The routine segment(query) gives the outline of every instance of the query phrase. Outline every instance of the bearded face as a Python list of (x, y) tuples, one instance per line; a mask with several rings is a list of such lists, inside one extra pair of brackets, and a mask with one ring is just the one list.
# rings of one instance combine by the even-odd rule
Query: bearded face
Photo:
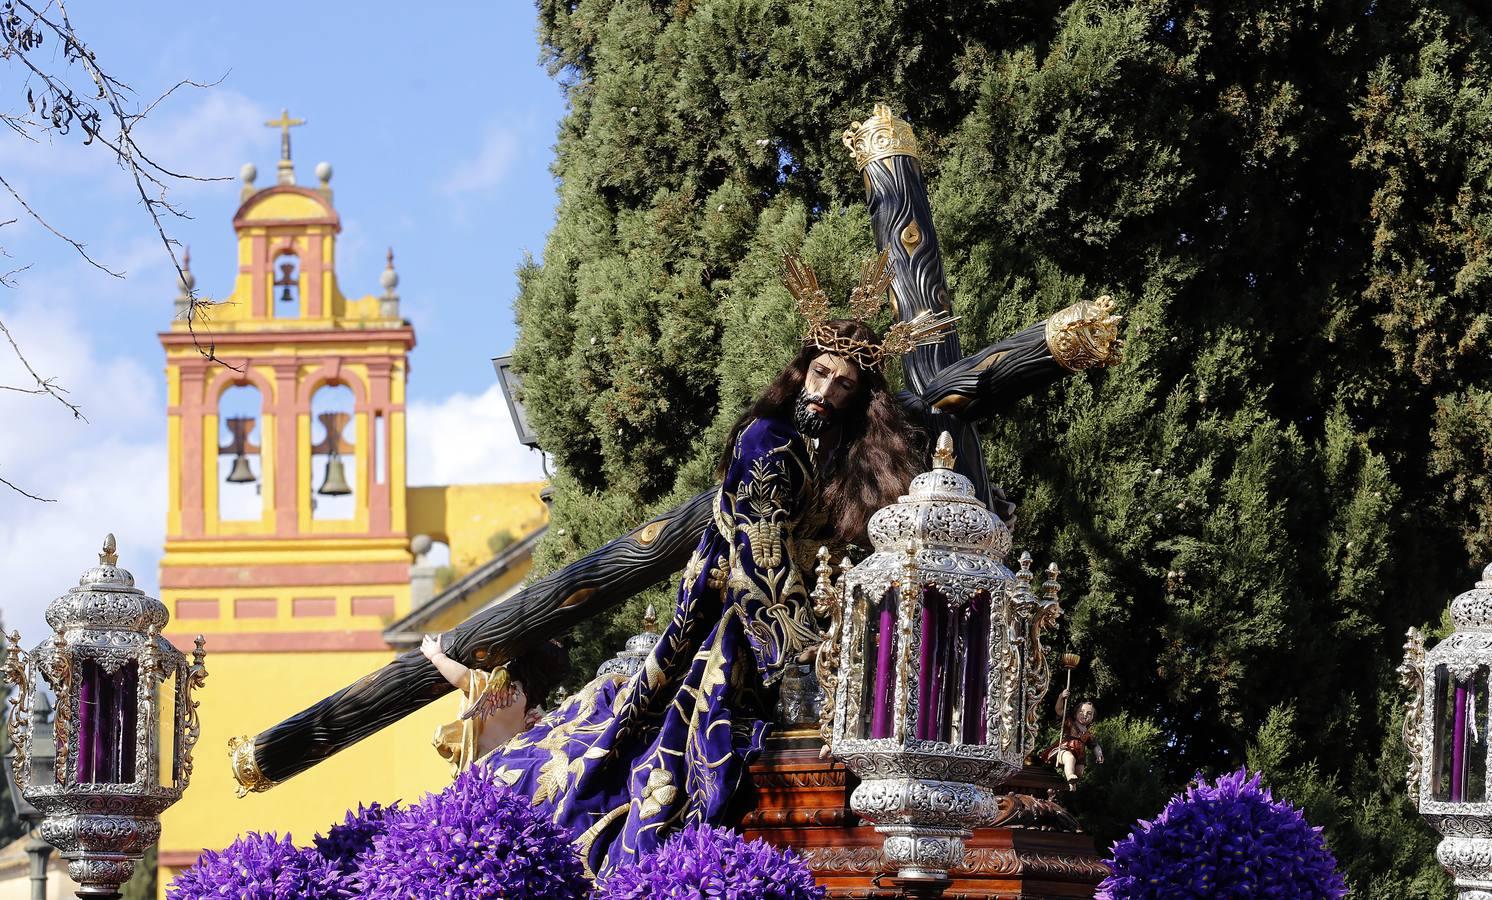
[(800, 432), (807, 437), (816, 437), (837, 424), (837, 415), (855, 395), (859, 389), (860, 373), (847, 359), (836, 354), (824, 353), (811, 360), (802, 389), (795, 405), (795, 420)]
[(835, 411), (833, 405), (820, 394), (809, 392), (806, 388), (800, 393), (795, 406), (795, 420), (800, 433), (808, 437), (816, 437), (823, 433), (833, 422)]

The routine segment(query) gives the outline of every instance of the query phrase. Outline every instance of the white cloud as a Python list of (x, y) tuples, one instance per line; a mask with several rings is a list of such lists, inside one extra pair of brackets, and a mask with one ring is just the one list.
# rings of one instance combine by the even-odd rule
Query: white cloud
[(479, 396), (457, 393), (437, 403), (413, 402), (408, 409), (409, 484), (452, 484), (533, 481), (544, 479), (540, 454), (518, 443), (507, 406), (499, 387), (495, 383)]
[[(48, 466), (60, 448), (71, 442), (93, 442), (122, 435), (130, 439), (146, 436), (159, 437), (163, 432), (164, 405), (157, 376), (131, 357), (101, 354), (65, 292), (54, 292), (43, 301), (24, 302), (0, 312), (0, 316), (39, 377), (53, 380), (67, 400), (79, 406), (87, 422), (77, 421), (63, 405), (51, 397), (0, 391), (0, 466), (20, 477), (17, 467)], [(33, 387), (33, 381), (7, 342), (0, 345), (0, 386)]]
[(450, 196), (490, 190), (500, 185), (512, 170), (517, 154), (519, 142), (515, 132), (491, 125), (484, 135), (482, 143), (475, 156), (457, 164), (442, 185), (442, 191)]
[[(279, 158), (277, 134), (262, 124), (276, 115), (242, 94), (219, 87), (182, 94), (181, 90), (143, 121), (136, 134), (136, 141), (157, 163), (173, 171), (198, 177), (236, 178), (243, 163), (266, 158), (266, 151), (272, 152), (271, 160)], [(174, 192), (190, 186), (213, 187), (211, 182), (174, 182), (170, 187)], [(274, 170), (260, 171), (259, 184), (273, 183)], [(301, 160), (302, 180), (311, 175), (306, 161)]]
[[(0, 475), (28, 490), (55, 501), (41, 504), (0, 486), (0, 571), (7, 588), (1, 609), (6, 629), (19, 629), (28, 646), (45, 637), (44, 611), (50, 601), (77, 583), (78, 576), (95, 562), (105, 532), (117, 535), (122, 564), (134, 574), (138, 585), (154, 595), (164, 532), (167, 491), (162, 399), (156, 378), (131, 359), (103, 354), (69, 312), (22, 307), (5, 312), (5, 319), (40, 375), (57, 377), (90, 421), (78, 421), (53, 398), (0, 391)], [(6, 344), (0, 356), (0, 384), (19, 384), (18, 367)]]
[[(168, 170), (201, 178), (236, 178), (243, 162), (263, 157), (267, 148), (274, 147), (274, 158), (278, 157), (276, 138), (262, 123), (273, 116), (265, 108), (243, 95), (221, 87), (204, 90), (181, 89), (132, 129), (136, 144), (150, 159)], [(27, 177), (89, 177), (108, 181), (115, 190), (131, 195), (136, 189), (131, 179), (119, 168), (109, 148), (98, 142), (85, 146), (75, 130), (71, 135), (40, 134), (35, 142), (8, 130), (0, 141), (0, 159), (9, 180), (26, 194)], [(161, 176), (172, 193), (214, 184), (210, 182), (174, 180)]]

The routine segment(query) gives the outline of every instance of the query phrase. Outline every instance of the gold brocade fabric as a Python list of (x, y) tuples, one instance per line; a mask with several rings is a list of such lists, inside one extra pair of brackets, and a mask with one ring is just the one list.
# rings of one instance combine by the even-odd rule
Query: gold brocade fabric
[(804, 443), (790, 420), (757, 419), (738, 434), (718, 496), (713, 525), (705, 530), (679, 584), (675, 611), (640, 670), (629, 678), (615, 674), (598, 678), (531, 729), (509, 741), (486, 761), (497, 777), (548, 810), (550, 817), (570, 833), (589, 872), (600, 875), (655, 848), (671, 833), (692, 823), (726, 822), (765, 739), (769, 688), (818, 636), (800, 571), (793, 563), (793, 538), (813, 478)]
[(475, 761), (478, 755), (478, 748), (485, 719), (483, 708), (492, 696), (492, 673), (471, 668), (467, 686), (462, 692), (460, 716), (457, 720), (437, 727), (431, 742), (441, 757), (451, 763), (453, 777)]

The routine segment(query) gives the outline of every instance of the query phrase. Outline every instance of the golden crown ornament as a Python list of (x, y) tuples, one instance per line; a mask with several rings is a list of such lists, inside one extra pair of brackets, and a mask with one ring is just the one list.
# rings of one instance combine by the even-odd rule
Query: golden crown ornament
[[(812, 269), (798, 258), (789, 255), (784, 258), (786, 286), (797, 302), (799, 311), (806, 321), (804, 342), (826, 352), (846, 357), (862, 370), (881, 371), (886, 360), (896, 358), (918, 347), (938, 343), (952, 330), (956, 317), (945, 311), (925, 310), (909, 321), (899, 321), (893, 324), (879, 343), (861, 340), (837, 334), (832, 326), (831, 302)], [(892, 282), (888, 251), (884, 250), (877, 256), (868, 258), (862, 263), (859, 281), (851, 293), (848, 305), (851, 318), (863, 323), (880, 312), (883, 297)]]
[(861, 122), (854, 122), (842, 133), (841, 142), (850, 150), (858, 170), (862, 171), (873, 161), (900, 155), (920, 158), (920, 149), (911, 125), (894, 115), (886, 104), (875, 104), (872, 116)]

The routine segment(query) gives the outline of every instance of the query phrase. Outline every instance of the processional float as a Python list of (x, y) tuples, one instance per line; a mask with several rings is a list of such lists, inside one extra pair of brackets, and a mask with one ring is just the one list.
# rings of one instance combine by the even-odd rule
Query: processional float
[[(903, 357), (907, 386), (899, 399), (927, 434), (949, 433), (954, 471), (967, 481), (969, 497), (996, 510), (980, 448), (977, 423), (1075, 371), (1111, 364), (1119, 359), (1118, 321), (1106, 298), (1077, 304), (973, 354), (964, 355), (956, 331)], [(712, 515), (715, 491), (711, 488), (455, 627), (446, 637), (447, 655), (470, 667), (490, 669), (683, 569)], [(254, 737), (230, 742), (232, 767), (241, 792), (267, 790), (450, 692), (451, 686), (419, 651), (410, 651), (358, 681)], [(909, 321), (924, 313), (953, 312), (912, 128), (879, 105), (872, 117), (847, 129), (843, 139), (862, 175), (878, 248), (889, 252), (893, 274), (891, 301), (898, 320)]]

